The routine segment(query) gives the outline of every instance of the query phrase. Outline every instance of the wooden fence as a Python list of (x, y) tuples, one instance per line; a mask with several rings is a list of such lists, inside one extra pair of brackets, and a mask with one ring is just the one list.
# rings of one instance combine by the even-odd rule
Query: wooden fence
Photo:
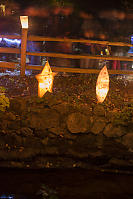
[[(14, 35), (0, 35), (0, 38), (16, 39), (20, 39), (21, 41), (21, 47), (20, 49), (16, 48), (6, 48), (0, 47), (0, 53), (11, 53), (20, 54), (20, 63), (16, 62), (5, 62), (1, 61), (0, 63), (0, 67), (16, 69), (16, 65), (20, 64), (20, 72), (21, 76), (25, 76), (25, 70), (27, 69), (38, 70), (42, 70), (43, 66), (26, 64), (26, 56), (29, 55), (35, 56), (52, 57), (64, 58), (73, 59), (91, 59), (110, 60), (129, 61), (133, 61), (133, 58), (124, 56), (125, 57), (119, 56), (121, 57), (115, 56), (109, 56), (101, 55), (103, 56), (97, 55), (83, 55), (58, 53), (38, 52), (27, 52), (26, 49), (27, 45), (27, 41), (45, 41), (50, 42), (48, 41), (65, 42), (75, 43), (74, 42), (79, 43), (77, 42), (84, 43), (91, 43), (100, 45), (113, 46), (129, 47), (133, 47), (133, 45), (128, 43), (118, 42), (101, 41), (87, 40), (76, 39), (58, 38), (52, 38), (39, 36), (35, 36), (31, 35), (27, 36), (27, 29), (22, 29), (22, 34), (18, 36)], [(90, 69), (72, 68), (52, 67), (51, 67), (53, 71), (60, 72), (82, 73), (99, 73), (99, 69)], [(133, 74), (133, 70), (109, 70), (109, 74)]]

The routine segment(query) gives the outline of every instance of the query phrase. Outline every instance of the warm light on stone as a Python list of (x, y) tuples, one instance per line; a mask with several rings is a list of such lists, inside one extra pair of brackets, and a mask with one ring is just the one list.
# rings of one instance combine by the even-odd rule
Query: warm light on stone
[(109, 75), (107, 69), (107, 68), (105, 65), (101, 70), (98, 77), (96, 85), (96, 95), (99, 103), (102, 103), (105, 99), (109, 90)]

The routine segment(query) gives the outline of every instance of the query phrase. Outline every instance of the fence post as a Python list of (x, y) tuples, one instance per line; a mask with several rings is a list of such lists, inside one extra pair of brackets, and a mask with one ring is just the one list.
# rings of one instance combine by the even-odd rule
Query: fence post
[(26, 55), (27, 41), (28, 27), (28, 16), (20, 16), (21, 23), (22, 27), (21, 42), (21, 56), (20, 67), (21, 65), (20, 74), (21, 76), (25, 76), (26, 59)]

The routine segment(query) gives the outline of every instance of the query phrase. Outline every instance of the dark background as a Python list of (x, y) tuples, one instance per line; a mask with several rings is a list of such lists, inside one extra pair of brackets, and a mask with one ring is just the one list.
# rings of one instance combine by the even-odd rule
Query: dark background
[[(121, 9), (123, 8), (123, 4), (124, 0), (82, 0), (84, 1), (80, 0), (65, 0), (61, 2), (68, 2), (69, 2), (74, 4), (75, 6), (80, 8), (81, 9), (87, 10), (86, 11), (91, 9), (92, 10), (94, 9), (95, 10), (112, 9), (112, 8), (117, 9)], [(18, 3), (21, 4), (22, 7), (25, 7), (31, 5), (48, 5), (52, 4), (54, 0), (25, 0), (21, 1), (23, 0), (14, 0)], [(60, 0), (56, 0), (56, 2), (60, 2), (62, 1)]]

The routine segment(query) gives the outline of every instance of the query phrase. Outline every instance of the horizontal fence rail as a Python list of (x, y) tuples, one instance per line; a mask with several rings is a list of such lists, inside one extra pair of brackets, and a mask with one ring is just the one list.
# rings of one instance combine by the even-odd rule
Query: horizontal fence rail
[(20, 54), (20, 49), (16, 48), (12, 48), (6, 47), (8, 48), (2, 47), (0, 47), (0, 53), (14, 53), (12, 54), (16, 53), (14, 54)]
[(13, 39), (21, 39), (21, 35), (0, 35), (0, 38), (4, 38)]
[(41, 53), (37, 52), (28, 52), (25, 54), (29, 55), (38, 56), (55, 57), (63, 58), (78, 59), (96, 59), (100, 60), (98, 59), (105, 60), (112, 60), (127, 61), (133, 61), (133, 58), (129, 57), (124, 57), (120, 56), (122, 57), (114, 56), (115, 57), (111, 56), (113, 57), (109, 56), (93, 55), (94, 56), (88, 55), (74, 55), (70, 54), (58, 53), (45, 53), (39, 52)]
[(32, 36), (28, 36), (28, 40), (31, 41), (51, 41), (64, 42), (68, 42), (75, 43), (73, 42), (80, 43), (89, 43), (105, 45), (118, 46), (133, 47), (133, 45), (128, 43), (120, 42), (116, 42), (102, 41), (90, 40), (80, 39), (76, 39), (60, 38), (44, 37), (40, 36), (36, 36), (30, 35)]
[[(44, 42), (42, 41), (64, 42), (68, 42), (75, 43), (73, 42), (80, 43), (92, 43), (98, 45), (114, 46), (129, 47), (133, 47), (133, 45), (128, 43), (118, 42), (102, 41), (90, 40), (78, 39), (58, 38), (47, 37), (30, 35), (26, 37), (26, 41), (24, 37), (23, 31), (22, 30), (22, 35), (0, 35), (0, 38), (17, 39), (21, 40), (21, 41), (25, 42), (25, 46), (23, 49), (22, 45), (23, 46), (21, 43), (21, 49), (19, 48), (10, 48), (0, 47), (0, 53), (11, 53), (20, 54), (21, 58), (19, 62), (0, 62), (0, 67), (5, 68), (10, 68), (15, 69), (18, 64), (22, 65), (21, 66), (20, 68), (22, 72), (21, 75), (25, 75), (25, 69), (40, 70), (42, 70), (43, 66), (34, 65), (26, 64), (26, 59), (25, 61), (27, 55), (33, 56), (50, 57), (69, 59), (89, 59), (106, 60), (104, 61), (111, 60), (126, 61), (131, 62), (133, 61), (133, 57), (121, 56), (115, 56), (95, 55), (71, 54), (59, 53), (39, 52), (32, 52), (26, 51), (26, 47), (27, 41), (37, 41)], [(91, 69), (71, 68), (55, 67), (51, 66), (52, 70), (58, 72), (62, 72), (81, 73), (99, 73), (99, 69)], [(111, 74), (133, 74), (133, 70), (109, 70), (110, 75)]]
[(0, 61), (0, 67), (3, 68), (7, 68), (16, 69), (16, 66), (19, 64), (16, 62), (6, 62)]
[[(78, 73), (86, 73), (91, 74), (95, 73), (95, 74), (99, 73), (100, 69), (89, 69), (73, 68), (69, 68), (55, 67), (51, 66), (52, 71), (57, 72), (63, 72)], [(109, 74), (126, 74), (124, 75), (129, 74), (133, 74), (133, 71), (125, 70), (108, 70)], [(26, 69), (40, 70), (40, 71), (42, 70), (44, 66), (30, 65), (26, 65)]]

